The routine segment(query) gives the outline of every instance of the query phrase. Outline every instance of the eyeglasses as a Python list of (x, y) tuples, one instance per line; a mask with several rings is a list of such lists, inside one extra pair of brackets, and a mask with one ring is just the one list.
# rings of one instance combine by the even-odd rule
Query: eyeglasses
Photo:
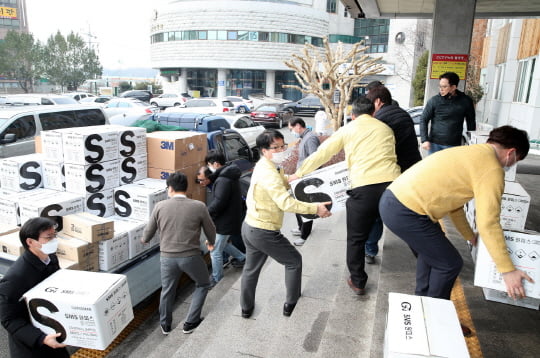
[(281, 146), (277, 146), (269, 147), (270, 150), (286, 150), (288, 148), (288, 144), (285, 144)]
[(52, 234), (54, 235), (48, 236), (40, 236), (37, 238), (43, 238), (47, 240), (51, 240), (57, 238), (57, 233)]

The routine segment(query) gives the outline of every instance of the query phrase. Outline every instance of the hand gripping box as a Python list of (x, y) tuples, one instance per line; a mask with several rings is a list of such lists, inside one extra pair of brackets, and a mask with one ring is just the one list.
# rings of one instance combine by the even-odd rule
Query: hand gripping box
[(163, 183), (160, 188), (154, 188), (136, 184), (137, 183), (120, 186), (114, 189), (115, 211), (116, 215), (137, 220), (147, 221), (151, 214), (154, 207), (157, 202), (167, 199), (168, 195), (166, 190), (166, 186)]
[(203, 161), (207, 153), (208, 144), (207, 143), (207, 137), (205, 133), (189, 131), (159, 131), (147, 134), (148, 167), (165, 169), (174, 171)]
[(43, 173), (42, 164), (43, 158), (42, 154), (30, 154), (28, 155), (17, 156), (0, 160), (0, 182), (3, 189), (8, 189), (13, 191), (20, 192), (31, 190), (38, 188), (43, 187)]
[(540, 299), (530, 298), (531, 297), (526, 297), (519, 299), (513, 299), (505, 292), (493, 289), (483, 288), (483, 292), (486, 300), (501, 303), (532, 309), (539, 310), (540, 306)]
[[(345, 204), (348, 197), (347, 190), (350, 189), (349, 173), (345, 161), (343, 161), (317, 170), (295, 181), (291, 182), (291, 188), (296, 199), (305, 202), (321, 202), (332, 201), (332, 205), (331, 210), (333, 213), (341, 211), (345, 209)], [(319, 217), (314, 214), (312, 215), (301, 215), (306, 219), (314, 219)]]
[(83, 211), (84, 202), (83, 202), (84, 198), (77, 194), (65, 192), (55, 192), (52, 194), (40, 197), (39, 200), (28, 198), (19, 202), (20, 216), (22, 225), (29, 219), (38, 216), (47, 217), (57, 222), (57, 231), (61, 231), (63, 228), (63, 222), (62, 217), (69, 214), (72, 214)]
[[(540, 233), (529, 231), (520, 232), (512, 231), (504, 231), (504, 235), (508, 252), (515, 267), (525, 272), (534, 280), (534, 284), (522, 279), (526, 296), (539, 299), (540, 297)], [(506, 292), (506, 286), (503, 280), (502, 275), (497, 269), (481, 238), (478, 241), (478, 249), (475, 270), (474, 285)]]
[(86, 212), (77, 212), (77, 213), (63, 216), (63, 232), (68, 235), (83, 240), (87, 242), (92, 243), (113, 238), (114, 234), (114, 221), (110, 219), (106, 219)]
[(441, 358), (465, 358), (470, 356), (462, 332), (453, 301), (391, 292), (388, 298), (389, 306), (386, 327), (384, 350), (384, 358), (391, 358), (434, 357)]
[(88, 193), (94, 193), (119, 186), (119, 159), (107, 161), (91, 164), (86, 164), (84, 165), (68, 163), (65, 164), (65, 169), (66, 191), (83, 194)]
[(92, 126), (88, 127), (80, 127), (74, 128), (69, 132), (62, 133), (63, 148), (64, 154), (64, 162), (67, 163), (83, 165), (109, 161), (118, 159), (118, 132), (105, 126)]
[(23, 295), (26, 302), (32, 323), (36, 327), (40, 329), (47, 334), (62, 333), (57, 340), (62, 343), (73, 346), (101, 350), (105, 350), (134, 317), (127, 280), (125, 275), (69, 270), (62, 269), (56, 272)]

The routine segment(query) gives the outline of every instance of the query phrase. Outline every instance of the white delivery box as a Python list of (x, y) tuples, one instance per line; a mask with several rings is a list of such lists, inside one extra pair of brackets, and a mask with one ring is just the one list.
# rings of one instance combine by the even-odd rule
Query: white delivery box
[(44, 159), (42, 165), (43, 163), (43, 178), (44, 188), (47, 188), (59, 191), (66, 191), (65, 173), (64, 162), (50, 159)]
[[(295, 181), (291, 182), (291, 186), (294, 197), (298, 200), (306, 202), (323, 202), (332, 201), (331, 211), (334, 213), (345, 210), (345, 206), (348, 196), (347, 192), (350, 188), (349, 172), (345, 161), (343, 161), (317, 170)], [(314, 219), (319, 217), (316, 214), (308, 215), (301, 214), (306, 219)]]
[(109, 161), (118, 159), (118, 132), (109, 128), (102, 126), (92, 126), (88, 127), (83, 127), (73, 128), (72, 132), (63, 133), (62, 138), (63, 142), (64, 160), (65, 163), (80, 164), (89, 164)]
[(520, 184), (516, 182), (506, 181), (501, 203), (501, 226), (506, 230), (524, 230), (531, 199), (530, 196)]
[(20, 215), (19, 202), (27, 198), (31, 198), (38, 201), (40, 197), (50, 195), (56, 193), (56, 191), (49, 189), (39, 188), (33, 190), (22, 192), (3, 191), (0, 195), (0, 222), (12, 225), (21, 225)]
[(42, 144), (42, 151), (44, 158), (59, 161), (63, 161), (62, 133), (64, 131), (72, 129), (70, 127), (69, 129), (59, 130), (51, 130), (41, 131), (40, 136)]
[(42, 196), (37, 200), (34, 198), (27, 198), (19, 202), (20, 216), (21, 224), (24, 224), (28, 219), (40, 216), (49, 218), (57, 222), (58, 226), (56, 229), (61, 232), (63, 225), (62, 216), (83, 211), (83, 197), (77, 194), (65, 192), (55, 192), (51, 194)]
[(487, 288), (482, 288), (486, 300), (522, 307), (532, 309), (539, 310), (540, 304), (540, 299), (530, 298), (531, 297), (526, 297), (519, 299), (514, 299), (510, 298), (506, 292), (501, 291)]
[[(540, 298), (540, 233), (529, 231), (524, 232), (504, 231), (505, 240), (508, 252), (515, 267), (527, 273), (534, 280), (534, 284), (522, 279), (526, 296), (534, 298)], [(475, 269), (474, 285), (506, 292), (506, 287), (501, 274), (497, 269), (481, 238), (478, 239), (478, 250)]]
[(68, 163), (65, 164), (65, 169), (66, 191), (83, 194), (88, 193), (94, 193), (108, 189), (116, 188), (119, 184), (119, 159), (109, 161), (83, 165)]
[(114, 189), (108, 189), (95, 193), (87, 193), (85, 197), (84, 207), (84, 211), (101, 217), (108, 217), (114, 215)]
[(38, 188), (43, 187), (43, 177), (42, 164), (43, 156), (39, 153), (17, 156), (0, 160), (0, 181), (2, 188), (18, 192), (32, 190)]
[(132, 127), (116, 125), (107, 125), (106, 128), (109, 129), (109, 128), (118, 132), (118, 144), (119, 156), (120, 158), (125, 157), (138, 156), (142, 155), (146, 156), (147, 151), (146, 128), (138, 127)]
[(99, 269), (102, 271), (107, 271), (125, 262), (129, 259), (129, 236), (127, 232), (115, 232), (114, 237), (111, 239), (99, 241)]
[(147, 158), (146, 153), (142, 155), (135, 156), (129, 157), (121, 157), (119, 165), (119, 185), (131, 184), (131, 183), (147, 178)]
[(156, 232), (156, 234), (149, 243), (145, 244), (142, 243), (141, 240), (145, 228), (147, 224), (147, 221), (133, 220), (129, 218), (125, 218), (120, 216), (115, 216), (110, 218), (114, 220), (115, 234), (119, 234), (127, 232), (129, 240), (128, 244), (129, 248), (129, 260), (137, 256), (147, 250), (159, 244), (159, 237)]
[(33, 325), (47, 334), (62, 333), (57, 340), (62, 343), (73, 346), (101, 350), (105, 350), (134, 317), (127, 280), (124, 275), (70, 270), (62, 269), (56, 272), (24, 294), (31, 319)]
[(448, 300), (390, 292), (388, 297), (389, 305), (386, 327), (384, 350), (384, 358), (393, 358), (434, 357), (441, 358), (465, 358), (470, 356), (463, 335), (453, 302)]
[(135, 184), (129, 184), (118, 187), (114, 189), (115, 210), (116, 215), (137, 220), (147, 221), (150, 216), (155, 205), (158, 201), (166, 200), (168, 196), (165, 185), (162, 185), (161, 188), (151, 188)]
[(166, 180), (164, 179), (146, 178), (137, 181), (132, 184), (134, 184), (142, 186), (149, 188), (159, 189), (166, 188)]

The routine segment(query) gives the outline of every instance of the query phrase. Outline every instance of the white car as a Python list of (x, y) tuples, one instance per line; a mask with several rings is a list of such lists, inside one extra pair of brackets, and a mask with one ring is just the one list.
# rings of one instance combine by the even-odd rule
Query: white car
[(146, 103), (136, 99), (128, 98), (112, 98), (105, 106), (104, 110), (108, 117), (110, 123), (121, 125), (130, 126), (139, 120), (145, 120), (152, 116), (157, 108), (149, 105)]
[(234, 113), (234, 105), (231, 101), (224, 98), (195, 98), (197, 99), (192, 99), (181, 105), (176, 107), (170, 107), (164, 110), (166, 112), (184, 112), (195, 113), (218, 114), (222, 114), (227, 112)]
[(235, 96), (228, 96), (224, 99), (230, 100), (235, 106), (235, 112), (238, 113), (247, 113), (251, 111), (254, 107), (253, 101), (252, 100), (244, 99), (243, 97)]
[(28, 94), (18, 94), (10, 95), (6, 96), (6, 104), (11, 105), (56, 105), (75, 104), (79, 103), (74, 99), (63, 95), (51, 94), (34, 94), (30, 93)]
[(245, 115), (220, 115), (224, 118), (229, 122), (231, 128), (239, 132), (246, 141), (250, 148), (256, 147), (256, 139), (258, 135), (264, 132), (265, 128), (261, 125), (256, 124), (249, 116)]
[(169, 107), (176, 107), (181, 105), (188, 101), (191, 97), (190, 98), (187, 94), (165, 93), (155, 97), (150, 100), (150, 104), (156, 107), (162, 108)]
[(90, 98), (95, 97), (95, 95), (89, 93), (81, 92), (73, 92), (69, 93), (65, 93), (63, 94), (64, 96), (72, 98), (80, 102), (81, 99)]

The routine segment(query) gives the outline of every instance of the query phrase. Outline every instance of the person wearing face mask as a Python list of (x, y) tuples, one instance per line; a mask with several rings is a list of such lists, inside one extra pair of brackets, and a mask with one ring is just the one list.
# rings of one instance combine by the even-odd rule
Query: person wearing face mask
[(505, 241), (500, 223), (501, 201), (504, 188), (504, 168), (515, 165), (517, 161), (524, 159), (529, 151), (529, 140), (526, 132), (510, 126), (502, 126), (491, 131), (487, 143), (451, 148), (431, 155), (411, 167), (393, 182), (384, 193), (380, 202), (380, 213), (385, 225), (417, 252), (416, 289), (415, 294), (422, 296), (449, 299), (453, 285), (463, 265), (463, 261), (459, 253), (446, 236), (438, 221), (447, 214), (460, 234), (475, 245), (477, 237), (468, 224), (463, 208), (464, 204), (474, 198), (476, 209), (476, 220), (479, 234), (505, 282), (509, 297), (518, 298), (525, 296), (521, 279), (532, 281), (527, 274), (515, 268), (506, 249)]
[(473, 102), (471, 98), (457, 89), (459, 81), (459, 76), (453, 72), (446, 72), (439, 77), (439, 93), (431, 98), (427, 103), (422, 114), (420, 122), (421, 146), (431, 154), (437, 151), (456, 146), (461, 146), (461, 142), (464, 120), (466, 120), (467, 130), (472, 131), (476, 130), (475, 111)]
[[(304, 120), (300, 117), (294, 117), (289, 120), (289, 129), (295, 137), (300, 139), (298, 146), (298, 159), (296, 169), (298, 169), (306, 158), (317, 150), (320, 144), (319, 138), (317, 136), (313, 131), (307, 128)], [(301, 215), (296, 214), (298, 229), (291, 230), (291, 233), (296, 236), (300, 236), (301, 237), (293, 242), (295, 246), (302, 246), (309, 236), (312, 230), (313, 220), (304, 221)]]
[(241, 313), (243, 318), (249, 318), (253, 314), (255, 306), (255, 293), (261, 269), (269, 256), (281, 264), (285, 266), (286, 301), (283, 307), (283, 316), (290, 316), (294, 309), (301, 294), (302, 256), (280, 231), (283, 221), (284, 211), (305, 214), (316, 214), (320, 217), (327, 217), (331, 215), (325, 205), (331, 203), (308, 203), (299, 201), (292, 197), (288, 190), (289, 186), (281, 165), (287, 154), (287, 146), (284, 142), (284, 137), (279, 131), (272, 129), (267, 129), (257, 137), (256, 141), (261, 157), (254, 168), (246, 200), (247, 210), (246, 217), (242, 226), (242, 234), (246, 248), (246, 259), (241, 280)]
[(51, 358), (70, 357), (65, 345), (57, 341), (61, 333), (47, 334), (32, 325), (25, 302), (21, 298), (26, 292), (60, 269), (56, 252), (58, 244), (55, 229), (56, 223), (48, 218), (36, 217), (25, 222), (19, 232), (20, 240), (24, 248), (23, 254), (11, 266), (5, 275), (0, 281), (0, 321), (2, 325), (8, 332), (10, 354), (12, 358)]

